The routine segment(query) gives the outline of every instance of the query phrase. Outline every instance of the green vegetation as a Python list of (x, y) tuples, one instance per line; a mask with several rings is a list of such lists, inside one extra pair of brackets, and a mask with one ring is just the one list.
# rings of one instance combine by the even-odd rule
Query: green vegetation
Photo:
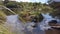
[(12, 34), (7, 28), (2, 25), (4, 24), (0, 24), (0, 34)]
[[(51, 7), (45, 4), (42, 4), (42, 3), (31, 3), (31, 2), (29, 3), (28, 2), (15, 2), (15, 1), (6, 2), (6, 3), (3, 2), (3, 3), (0, 3), (0, 5), (6, 6), (8, 8), (10, 9), (17, 14), (23, 19), (23, 21), (26, 21), (26, 20), (29, 16), (37, 17), (38, 18), (38, 20), (42, 21), (43, 20), (43, 16), (41, 15), (41, 13), (52, 13), (53, 14), (54, 13), (55, 14), (56, 12), (55, 13), (53, 12), (54, 11), (53, 8), (50, 7)], [(4, 22), (6, 21), (6, 17), (7, 15), (12, 15), (13, 13), (10, 12), (9, 10), (6, 9), (0, 9), (0, 25), (1, 25), (1, 23), (4, 24)], [(0, 26), (0, 34), (10, 34), (9, 32), (11, 32), (6, 28), (5, 27), (3, 28), (3, 26)], [(30, 14), (28, 15), (28, 14)], [(1, 8), (1, 7), (0, 7)], [(26, 16), (26, 17), (25, 17)], [(25, 18), (26, 18), (26, 19)], [(8, 31), (7, 31), (8, 30)], [(12, 34), (12, 33), (11, 34)]]
[[(35, 3), (29, 2), (31, 3), (25, 2), (19, 2), (11, 1), (9, 2), (5, 1), (7, 2), (3, 5), (10, 9), (21, 17), (24, 15), (27, 16), (25, 14), (31, 13), (30, 14), (30, 16), (35, 15), (35, 16), (39, 16), (39, 14), (44, 13), (48, 13), (53, 11), (53, 9), (47, 5), (45, 4), (39, 3), (41, 2), (37, 3)], [(5, 9), (3, 9), (3, 12), (7, 15), (9, 15), (14, 14)], [(41, 15), (40, 17), (42, 17)], [(23, 19), (24, 21), (24, 18)]]
[(2, 11), (0, 11), (0, 24), (6, 21), (6, 14)]

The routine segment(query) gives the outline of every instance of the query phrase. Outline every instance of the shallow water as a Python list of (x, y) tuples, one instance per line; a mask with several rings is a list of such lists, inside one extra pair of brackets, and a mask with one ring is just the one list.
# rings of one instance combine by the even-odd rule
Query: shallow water
[(19, 15), (9, 15), (11, 16), (7, 16), (7, 20), (6, 21), (5, 26), (9, 28), (7, 29), (10, 29), (10, 31), (15, 33), (16, 34), (21, 34), (25, 33), (21, 31), (25, 28), (24, 27), (21, 21), (19, 21), (18, 16)]
[[(56, 20), (53, 18), (47, 13), (48, 14), (42, 14), (44, 17), (43, 21), (39, 23), (37, 27), (35, 28), (37, 29), (33, 29), (33, 26), (32, 28), (30, 24), (32, 23), (32, 22), (24, 24), (18, 19), (18, 15), (11, 15), (6, 17), (6, 21), (5, 26), (9, 28), (10, 31), (15, 33), (16, 34), (25, 34), (23, 33), (28, 34), (38, 34), (36, 33), (41, 34), (45, 34), (45, 31), (43, 30), (49, 30), (47, 29), (51, 27), (48, 25), (48, 22), (51, 20)], [(33, 24), (34, 24), (34, 23), (33, 22)], [(28, 27), (29, 27), (29, 28), (28, 29)], [(30, 31), (29, 32), (29, 30), (30, 30)]]

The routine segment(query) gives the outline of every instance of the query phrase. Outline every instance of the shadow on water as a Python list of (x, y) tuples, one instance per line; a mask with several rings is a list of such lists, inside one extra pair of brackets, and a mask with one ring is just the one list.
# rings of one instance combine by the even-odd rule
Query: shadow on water
[[(18, 18), (18, 15), (9, 15), (11, 16), (7, 16), (6, 21), (6, 26), (9, 27), (10, 31), (14, 32), (16, 34), (24, 34), (25, 26)], [(51, 20), (57, 20), (55, 18), (51, 18), (53, 17), (48, 14), (50, 13), (44, 14), (42, 12), (42, 14), (44, 18), (43, 20), (40, 24), (39, 23), (37, 28), (32, 30), (33, 33), (35, 34), (39, 33), (37, 34), (45, 34), (45, 31), (43, 30), (49, 30), (47, 29), (51, 27), (48, 25), (48, 22)], [(30, 31), (29, 33), (31, 33)], [(39, 32), (39, 30), (40, 30), (40, 31)], [(28, 33), (28, 32), (27, 31), (27, 33)]]

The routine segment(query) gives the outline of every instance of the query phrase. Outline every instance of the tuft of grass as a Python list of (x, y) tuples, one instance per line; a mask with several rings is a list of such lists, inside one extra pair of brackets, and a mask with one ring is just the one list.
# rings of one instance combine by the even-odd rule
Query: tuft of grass
[(9, 29), (4, 26), (3, 25), (5, 24), (1, 24), (0, 27), (0, 34), (13, 34), (8, 30)]
[(0, 24), (6, 21), (6, 14), (2, 11), (0, 11)]
[(0, 34), (11, 34), (13, 33), (9, 31), (9, 29), (4, 26), (4, 24), (6, 20), (6, 14), (4, 12), (0, 10)]

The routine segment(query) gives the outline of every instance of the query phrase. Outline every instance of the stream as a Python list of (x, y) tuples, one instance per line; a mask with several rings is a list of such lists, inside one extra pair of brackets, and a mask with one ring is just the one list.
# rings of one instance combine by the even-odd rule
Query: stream
[[(31, 27), (31, 25), (35, 24), (33, 22), (29, 22), (25, 24), (21, 22), (18, 18), (18, 15), (12, 15), (6, 16), (6, 23), (3, 25), (10, 30), (8, 31), (10, 31), (15, 34), (45, 34), (45, 31), (43, 30), (48, 30), (48, 28), (51, 28), (48, 24), (49, 21), (53, 20), (57, 20), (59, 24), (60, 20), (60, 19), (56, 18), (51, 18), (53, 17), (48, 14), (50, 13), (44, 14), (42, 12), (42, 14), (44, 18), (42, 22), (38, 23), (38, 26), (35, 28)], [(4, 6), (0, 6), (8, 10), (14, 14), (17, 14), (15, 13), (11, 10), (8, 8)]]
[(52, 20), (55, 20), (60, 21), (58, 19), (52, 18), (53, 17), (48, 14), (50, 13), (44, 14), (42, 12), (43, 17), (44, 17), (43, 21), (38, 24), (38, 28), (37, 26), (35, 30), (33, 27), (32, 28), (30, 24), (34, 24), (35, 23), (31, 22), (25, 24), (21, 22), (18, 18), (18, 15), (12, 15), (6, 16), (6, 21), (5, 26), (9, 28), (10, 31), (16, 34), (45, 34), (45, 31), (43, 30), (48, 30), (48, 28), (52, 28), (48, 25), (48, 22)]

